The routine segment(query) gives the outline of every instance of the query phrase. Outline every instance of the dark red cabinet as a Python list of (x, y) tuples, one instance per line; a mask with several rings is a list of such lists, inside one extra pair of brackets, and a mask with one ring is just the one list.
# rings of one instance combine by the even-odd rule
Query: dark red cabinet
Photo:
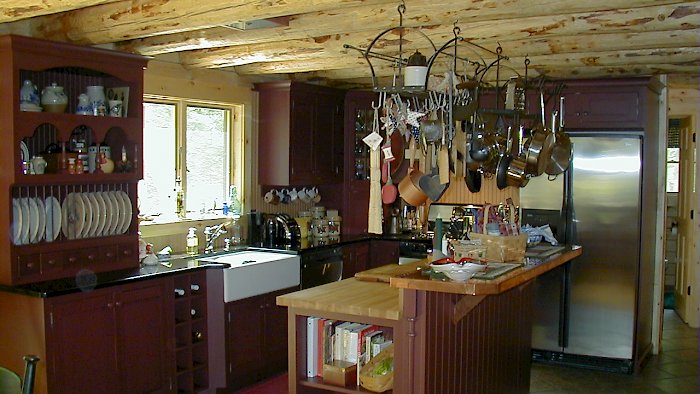
[(363, 271), (367, 269), (368, 261), (370, 257), (370, 241), (364, 241), (359, 243), (349, 244), (342, 247), (343, 259), (343, 280), (355, 276), (355, 273)]
[(258, 165), (259, 183), (265, 185), (304, 185), (342, 182), (343, 170), (343, 91), (322, 86), (290, 81), (256, 83), (255, 90), (259, 92), (259, 118)]
[(398, 264), (399, 260), (399, 242), (392, 240), (380, 240), (372, 239), (370, 249), (371, 257), (368, 263), (367, 269), (374, 268), (390, 264)]
[(287, 366), (287, 309), (276, 305), (276, 296), (299, 290), (295, 287), (227, 303), (225, 307), (226, 318), (227, 374), (227, 388), (232, 391), (249, 385), (286, 370)]
[(371, 105), (373, 100), (377, 100), (377, 94), (366, 91), (349, 91), (345, 97), (345, 120), (344, 125), (345, 153), (345, 172), (344, 181), (345, 189), (343, 205), (343, 232), (353, 234), (359, 234), (368, 233), (369, 178), (369, 147), (361, 140), (372, 131), (373, 113)]
[[(562, 94), (565, 98), (565, 127), (575, 129), (644, 129), (645, 115), (642, 103), (648, 89), (649, 80), (647, 78), (641, 79), (630, 78), (621, 80), (596, 80), (566, 81)], [(558, 106), (558, 98), (553, 98), (551, 104)]]
[(166, 393), (170, 391), (171, 379), (169, 370), (168, 343), (168, 305), (165, 282), (161, 280), (151, 280), (142, 282), (68, 295), (48, 300), (47, 356), (49, 393), (84, 393), (102, 390), (118, 393)]

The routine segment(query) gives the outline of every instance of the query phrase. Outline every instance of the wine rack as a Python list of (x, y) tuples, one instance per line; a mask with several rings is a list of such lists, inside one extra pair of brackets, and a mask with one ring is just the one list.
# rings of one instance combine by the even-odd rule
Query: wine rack
[(208, 387), (208, 348), (206, 282), (206, 275), (204, 271), (183, 274), (174, 278), (173, 294), (175, 307), (174, 319), (175, 341), (175, 370), (177, 393), (196, 393)]

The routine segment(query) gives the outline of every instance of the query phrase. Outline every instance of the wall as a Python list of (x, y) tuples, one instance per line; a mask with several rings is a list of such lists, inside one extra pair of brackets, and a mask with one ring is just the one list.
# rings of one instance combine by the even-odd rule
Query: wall
[[(688, 173), (681, 175), (678, 218), (679, 225), (678, 262), (676, 273), (677, 281), (675, 298), (676, 304), (676, 310), (680, 317), (692, 327), (700, 327), (700, 299), (698, 295), (700, 280), (700, 255), (697, 248), (700, 243), (700, 220), (697, 215), (700, 210), (700, 203), (697, 192), (700, 187), (700, 162), (696, 161), (687, 166)], [(698, 111), (700, 107), (700, 87), (672, 87), (669, 91), (669, 100), (668, 117), (673, 118), (686, 118), (689, 130), (685, 137), (681, 137), (682, 141), (693, 145), (687, 155), (698, 157), (697, 142), (692, 143), (692, 134), (697, 135), (700, 130), (700, 118)], [(694, 220), (690, 219), (690, 210), (694, 210)], [(689, 285), (691, 290), (689, 296), (687, 289)]]

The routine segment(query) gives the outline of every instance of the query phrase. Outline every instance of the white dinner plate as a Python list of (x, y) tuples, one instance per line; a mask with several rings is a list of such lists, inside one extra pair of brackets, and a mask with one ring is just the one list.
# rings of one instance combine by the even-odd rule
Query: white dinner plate
[(95, 192), (91, 194), (94, 199), (98, 207), (97, 212), (97, 226), (95, 232), (95, 236), (102, 236), (105, 225), (105, 220), (107, 216), (107, 212), (105, 202), (100, 192)]
[(39, 242), (44, 239), (46, 223), (46, 219), (45, 204), (43, 199), (36, 197), (38, 198), (34, 198), (38, 209), (38, 229), (35, 237), (32, 242), (35, 243)]
[(122, 234), (128, 231), (131, 223), (133, 210), (132, 209), (132, 203), (127, 193), (123, 191), (119, 191), (118, 193), (121, 197), (123, 204), (124, 219), (121, 224), (121, 228), (119, 232)]
[(37, 236), (40, 223), (39, 216), (39, 212), (37, 203), (35, 199), (30, 197), (25, 198), (27, 204), (29, 208), (29, 231), (27, 239), (27, 243), (35, 243)]
[(99, 225), (99, 206), (93, 193), (89, 193), (84, 193), (85, 199), (88, 203), (90, 205), (92, 218), (90, 229), (88, 233), (88, 237), (97, 237), (97, 229)]
[(102, 197), (105, 203), (107, 213), (105, 221), (105, 225), (103, 229), (103, 235), (112, 235), (111, 230), (112, 224), (117, 216), (118, 219), (118, 213), (117, 208), (110, 197), (109, 192), (101, 192)]
[(81, 238), (89, 238), (92, 230), (93, 222), (93, 218), (92, 205), (87, 197), (86, 193), (78, 193), (78, 195), (81, 200), (83, 204), (84, 210), (84, 225), (80, 235)]
[(21, 229), (20, 240), (21, 244), (29, 244), (30, 222), (31, 222), (30, 215), (30, 210), (28, 202), (26, 198), (21, 198), (19, 202), (20, 202), (20, 206), (22, 213), (22, 225)]
[(46, 223), (46, 241), (51, 242), (55, 240), (58, 236), (61, 229), (61, 207), (59, 202), (57, 198), (53, 196), (46, 197), (45, 205)]
[(112, 219), (109, 224), (109, 234), (112, 235), (116, 234), (120, 220), (121, 216), (121, 204), (116, 195), (115, 191), (106, 192), (111, 204), (113, 210)]
[(64, 236), (68, 239), (73, 239), (69, 235), (69, 213), (68, 213), (70, 201), (72, 198), (72, 194), (68, 194), (65, 198), (61, 206), (61, 213), (62, 217), (61, 224), (61, 228)]
[(13, 243), (16, 245), (21, 245), (22, 217), (22, 212), (19, 200), (15, 198), (12, 200), (13, 210), (13, 218), (12, 227)]

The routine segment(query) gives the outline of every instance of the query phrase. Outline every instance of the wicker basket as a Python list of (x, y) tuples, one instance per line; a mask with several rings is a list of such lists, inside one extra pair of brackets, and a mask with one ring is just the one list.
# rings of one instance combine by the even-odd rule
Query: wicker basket
[(515, 261), (519, 262), (523, 260), (525, 256), (526, 247), (528, 236), (524, 234), (512, 236), (501, 236), (473, 233), (469, 233), (470, 240), (481, 240), (482, 244), (486, 246), (486, 259), (490, 261), (503, 262)]
[(364, 388), (371, 391), (379, 393), (393, 389), (393, 379), (394, 375), (393, 371), (384, 375), (373, 375), (372, 372), (377, 364), (386, 359), (394, 357), (394, 345), (392, 344), (370, 360), (367, 364), (362, 367), (359, 373), (360, 385)]

